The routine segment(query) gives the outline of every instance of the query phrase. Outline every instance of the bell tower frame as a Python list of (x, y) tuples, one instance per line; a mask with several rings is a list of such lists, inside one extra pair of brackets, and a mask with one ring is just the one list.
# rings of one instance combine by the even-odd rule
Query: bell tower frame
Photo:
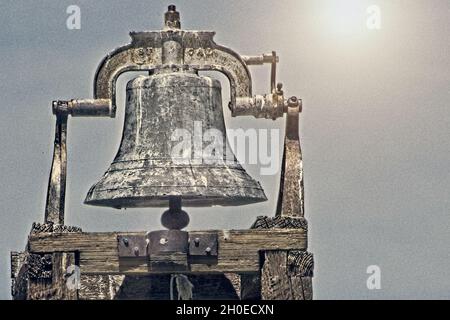
[[(97, 70), (94, 82), (94, 99), (54, 100), (52, 107), (56, 120), (54, 150), (43, 223), (33, 223), (25, 250), (21, 252), (11, 252), (12, 299), (170, 299), (173, 275), (182, 275), (194, 285), (192, 299), (293, 300), (312, 300), (313, 255), (307, 251), (308, 224), (305, 218), (302, 155), (299, 132), (299, 115), (302, 110), (302, 101), (295, 97), (285, 99), (281, 84), (276, 84), (276, 66), (279, 57), (274, 53), (252, 56), (241, 56), (230, 49), (216, 44), (213, 40), (214, 32), (181, 30), (180, 16), (174, 5), (169, 7), (165, 15), (165, 25), (162, 31), (130, 33), (132, 40), (130, 44), (117, 49), (105, 57)], [(198, 70), (218, 71), (226, 75), (230, 82), (230, 109), (233, 116), (249, 116), (272, 119), (286, 116), (286, 128), (277, 207), (273, 215), (258, 217), (249, 230), (206, 230), (183, 232), (175, 229), (182, 229), (189, 220), (178, 199), (171, 200), (169, 209), (163, 215), (164, 224), (169, 230), (147, 232), (82, 232), (81, 228), (64, 225), (64, 218), (67, 153), (66, 144), (68, 116), (87, 116), (114, 117), (116, 108), (115, 97), (116, 80), (122, 73), (137, 70), (151, 70), (169, 65), (172, 69), (189, 65)], [(251, 76), (248, 66), (271, 64), (270, 93), (253, 96)], [(172, 238), (175, 245), (167, 250), (166, 242)]]

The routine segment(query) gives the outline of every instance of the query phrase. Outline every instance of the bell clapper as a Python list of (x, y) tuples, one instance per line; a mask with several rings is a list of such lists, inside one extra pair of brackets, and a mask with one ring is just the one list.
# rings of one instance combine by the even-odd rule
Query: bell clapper
[[(164, 255), (168, 253), (173, 254), (182, 254), (185, 258), (185, 262), (178, 266), (178, 271), (182, 271), (187, 269), (187, 258), (189, 242), (189, 235), (187, 231), (180, 230), (184, 228), (189, 224), (189, 215), (185, 211), (181, 209), (181, 196), (169, 196), (169, 209), (163, 212), (161, 219), (162, 225), (168, 230), (160, 230), (148, 232), (146, 236), (147, 240), (147, 252), (150, 256), (155, 255)], [(154, 268), (160, 267), (160, 265), (155, 265)]]
[(170, 230), (180, 230), (184, 228), (188, 225), (190, 220), (187, 212), (182, 209), (182, 200), (180, 196), (169, 196), (169, 209), (164, 212), (161, 217), (161, 222), (164, 227)]

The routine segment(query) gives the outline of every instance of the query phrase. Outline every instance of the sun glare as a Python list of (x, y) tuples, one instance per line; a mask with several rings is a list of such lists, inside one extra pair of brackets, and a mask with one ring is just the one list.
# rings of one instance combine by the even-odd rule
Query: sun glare
[(326, 21), (322, 21), (326, 27), (327, 33), (330, 33), (334, 35), (356, 35), (361, 33), (367, 31), (367, 20), (369, 17), (367, 10), (369, 6), (362, 1), (358, 0), (335, 0), (331, 1), (326, 1), (321, 9), (323, 13), (321, 16)]

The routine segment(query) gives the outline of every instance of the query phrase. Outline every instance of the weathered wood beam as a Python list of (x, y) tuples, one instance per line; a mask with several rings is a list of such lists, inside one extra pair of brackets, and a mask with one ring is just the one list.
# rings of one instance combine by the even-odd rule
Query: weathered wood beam
[[(68, 268), (75, 265), (75, 253), (70, 253), (56, 252), (50, 255), (50, 261), (43, 264), (42, 266), (39, 261), (37, 268), (45, 268), (46, 264), (49, 264), (51, 270), (48, 274), (45, 269), (44, 272), (35, 271), (32, 276), (29, 277), (28, 282), (27, 300), (76, 300), (78, 297), (78, 292), (76, 288), (72, 288), (67, 285), (66, 277), (69, 273)], [(29, 268), (32, 262), (28, 263)], [(43, 260), (47, 260), (46, 256)]]
[[(147, 275), (143, 276), (121, 275), (87, 275), (81, 274), (81, 285), (77, 296), (81, 300), (127, 300), (131, 299), (136, 300), (166, 300), (170, 299), (170, 291), (174, 289), (174, 295), (177, 295), (177, 286), (170, 286), (170, 274)], [(193, 300), (213, 300), (217, 299), (226, 300), (234, 300), (239, 299), (239, 277), (234, 274), (208, 274), (192, 275), (192, 274), (187, 277), (193, 285)]]
[(301, 112), (301, 101), (300, 104), (294, 107), (288, 107), (288, 110), (286, 120), (286, 130), (280, 179), (279, 195), (277, 205), (276, 216), (304, 217), (304, 192), (303, 171), (302, 152), (300, 143), (299, 128), (299, 112)]
[(266, 251), (264, 254), (264, 263), (261, 272), (261, 298), (264, 300), (312, 300), (313, 257), (311, 253), (304, 251)]
[(44, 222), (64, 225), (65, 192), (66, 186), (67, 154), (66, 142), (67, 132), (67, 122), (68, 116), (65, 114), (56, 114), (56, 122), (54, 146), (53, 158), (51, 170), (48, 184), (48, 188), (45, 211), (45, 215)]
[[(216, 232), (218, 236), (218, 244), (219, 252), (216, 264), (191, 264), (189, 272), (218, 273), (252, 273), (260, 271), (260, 251), (275, 250), (304, 250), (307, 246), (306, 231), (302, 229), (274, 229), (270, 230), (239, 230), (195, 231), (189, 232), (190, 237), (200, 237), (206, 233)], [(149, 274), (163, 272), (151, 270), (147, 258), (118, 259), (117, 235), (139, 235), (144, 236), (146, 232), (132, 232), (126, 233), (111, 232), (107, 233), (54, 233), (29, 235), (28, 250), (33, 253), (72, 252), (79, 252), (81, 273), (86, 274)]]
[(26, 264), (28, 253), (26, 252), (11, 252), (11, 276), (12, 280), (11, 291), (12, 298), (15, 300), (22, 300), (26, 299), (27, 293), (28, 281), (27, 272), (27, 268)]

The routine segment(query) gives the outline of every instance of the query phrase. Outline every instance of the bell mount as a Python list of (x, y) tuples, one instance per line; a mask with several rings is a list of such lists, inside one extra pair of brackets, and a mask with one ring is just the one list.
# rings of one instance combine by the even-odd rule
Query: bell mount
[[(312, 299), (313, 257), (307, 250), (307, 223), (304, 217), (303, 174), (298, 123), (299, 114), (302, 110), (301, 100), (294, 97), (285, 100), (282, 85), (277, 85), (275, 80), (277, 57), (275, 53), (252, 56), (240, 56), (230, 49), (217, 45), (212, 39), (214, 32), (183, 31), (175, 6), (170, 6), (165, 16), (165, 26), (163, 31), (153, 32), (131, 33), (132, 43), (109, 54), (102, 62), (97, 71), (94, 83), (94, 99), (57, 100), (52, 103), (53, 112), (56, 116), (55, 146), (47, 198), (44, 223), (34, 223), (25, 252), (11, 252), (11, 269), (13, 280), (13, 297), (17, 299), (41, 299), (50, 297), (56, 299), (81, 299), (104, 296), (102, 289), (111, 278), (104, 275), (125, 275), (129, 277), (151, 277), (166, 273), (180, 272), (205, 276), (213, 274), (234, 273), (240, 275), (240, 299)], [(182, 49), (181, 64), (173, 64), (174, 68), (185, 65), (193, 66), (198, 70), (214, 70), (224, 73), (230, 81), (231, 94), (229, 106), (233, 116), (251, 115), (260, 118), (278, 118), (286, 114), (286, 131), (278, 203), (275, 215), (258, 217), (250, 230), (219, 230), (191, 231), (187, 234), (176, 233), (175, 250), (171, 246), (168, 252), (157, 246), (170, 239), (169, 231), (179, 231), (187, 225), (188, 219), (177, 197), (169, 199), (169, 209), (163, 214), (162, 224), (169, 229), (153, 233), (135, 232), (81, 232), (81, 228), (64, 226), (64, 206), (66, 175), (66, 148), (67, 120), (69, 116), (92, 116), (115, 117), (115, 87), (117, 78), (124, 72), (136, 70), (151, 70), (162, 65), (162, 38), (170, 34), (174, 38), (182, 36)], [(269, 63), (272, 67), (269, 94), (252, 96), (251, 78), (248, 66)], [(65, 285), (65, 277), (70, 273), (68, 266), (72, 263), (79, 267), (82, 274), (99, 284), (98, 288), (91, 287), (87, 293), (85, 283), (74, 292)], [(106, 294), (109, 299), (120, 298), (119, 294), (111, 291)], [(176, 55), (165, 61), (179, 61)]]

